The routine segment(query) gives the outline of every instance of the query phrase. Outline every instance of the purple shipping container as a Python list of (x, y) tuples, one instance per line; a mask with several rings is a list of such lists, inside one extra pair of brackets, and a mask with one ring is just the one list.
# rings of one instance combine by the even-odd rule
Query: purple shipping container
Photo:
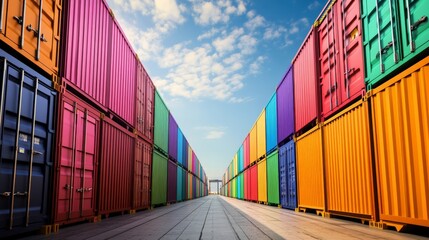
[(110, 59), (109, 71), (110, 69), (109, 90), (109, 109), (124, 120), (131, 125), (134, 125), (135, 111), (137, 72), (137, 62), (136, 55), (127, 40), (118, 23), (114, 20), (113, 20), (110, 37), (111, 40)]
[(187, 140), (184, 135), (183, 138), (183, 152), (182, 150), (183, 156), (183, 165), (186, 170), (188, 169), (188, 145), (189, 145)]
[(178, 126), (175, 120), (171, 114), (170, 112), (169, 115), (169, 127), (168, 146), (168, 151), (170, 158), (176, 162), (177, 161), (177, 157), (178, 137)]
[(282, 81), (278, 87), (276, 93), (277, 91), (277, 142), (280, 143), (294, 133), (294, 108), (293, 75), (293, 67), (291, 66), (285, 75)]
[(173, 161), (168, 161), (168, 171), (167, 180), (168, 178), (167, 202), (175, 202), (177, 199), (177, 167), (176, 163), (172, 162)]
[(64, 11), (63, 28), (62, 49), (61, 76), (67, 81), (64, 83), (70, 83), (74, 85), (79, 89), (81, 94), (91, 99), (102, 106), (107, 106), (107, 101), (106, 97), (108, 82), (109, 47), (110, 31), (112, 19), (108, 8), (104, 1), (69, 0), (65, 2), (64, 7), (68, 11)]

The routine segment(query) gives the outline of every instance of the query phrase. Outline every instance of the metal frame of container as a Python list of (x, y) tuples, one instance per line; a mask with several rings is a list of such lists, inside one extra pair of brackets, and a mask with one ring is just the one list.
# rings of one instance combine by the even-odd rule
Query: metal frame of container
[(135, 155), (134, 168), (134, 175), (133, 184), (134, 188), (133, 195), (133, 202), (132, 207), (134, 210), (141, 209), (145, 209), (150, 208), (151, 179), (152, 161), (153, 155), (153, 151), (152, 144), (144, 140), (137, 136), (136, 141)]

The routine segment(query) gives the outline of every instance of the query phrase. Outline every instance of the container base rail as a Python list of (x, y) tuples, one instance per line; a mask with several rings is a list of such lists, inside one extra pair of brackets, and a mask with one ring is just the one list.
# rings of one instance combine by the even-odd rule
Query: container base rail
[(306, 125), (302, 128), (299, 130), (295, 132), (295, 138), (296, 138), (304, 134), (315, 127), (315, 126), (319, 125), (320, 121), (317, 118), (313, 120)]
[(407, 224), (401, 223), (381, 221), (382, 222), (370, 221), (369, 222), (369, 227), (371, 228), (375, 228), (383, 230), (387, 229), (390, 227), (391, 227), (395, 228), (397, 232), (401, 232)]
[(317, 214), (315, 215), (323, 217), (327, 217), (328, 213), (326, 211), (318, 209), (303, 207), (297, 207), (299, 208), (295, 208), (295, 212), (312, 213)]

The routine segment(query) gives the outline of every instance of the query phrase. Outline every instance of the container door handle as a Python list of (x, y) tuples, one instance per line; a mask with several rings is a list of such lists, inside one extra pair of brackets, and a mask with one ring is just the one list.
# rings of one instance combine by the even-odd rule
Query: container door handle
[(88, 191), (92, 191), (92, 188), (90, 186), (89, 188), (85, 188), (84, 190), (90, 192)]
[(79, 192), (83, 193), (84, 192), (84, 188), (79, 188), (75, 190), (77, 191), (75, 192)]
[(393, 46), (393, 41), (390, 42), (382, 49), (381, 54), (385, 54), (389, 51), (387, 50)]
[(21, 25), (23, 24), (23, 17), (21, 16), (17, 17), (19, 16), (13, 16), (13, 17), (17, 22), (20, 26)]
[(10, 197), (11, 196), (11, 192), (2, 192), (4, 193), (0, 193), (0, 196), (6, 197)]
[(412, 25), (411, 26), (410, 30), (413, 31), (417, 30), (417, 29), (420, 25), (421, 24), (427, 21), (427, 16), (422, 16), (419, 20)]
[(34, 150), (33, 153), (33, 155), (43, 155), (43, 152), (38, 151)]
[(16, 192), (15, 191), (14, 196), (26, 196), (27, 194), (27, 192)]

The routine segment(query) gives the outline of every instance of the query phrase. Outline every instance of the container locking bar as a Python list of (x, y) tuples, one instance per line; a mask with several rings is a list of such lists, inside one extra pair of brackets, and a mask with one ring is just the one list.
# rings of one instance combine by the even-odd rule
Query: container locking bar
[(394, 23), (392, 7), (392, 0), (389, 0), (389, 8), (390, 20), (391, 34), (393, 51), (394, 62), (397, 63), (398, 61), (398, 57), (396, 53), (395, 38), (394, 34), (394, 30), (393, 23)]
[(18, 25), (19, 23), (21, 26), (21, 33), (19, 47), (22, 48), (24, 47), (24, 37), (25, 29), (24, 25), (26, 14), (26, 0), (23, 0), (22, 12), (22, 16), (19, 17), (15, 16), (14, 15), (14, 19), (18, 21)]
[(421, 24), (427, 21), (427, 16), (422, 16), (419, 20), (412, 25), (411, 24), (410, 30), (413, 31), (417, 30), (417, 29), (420, 25)]

